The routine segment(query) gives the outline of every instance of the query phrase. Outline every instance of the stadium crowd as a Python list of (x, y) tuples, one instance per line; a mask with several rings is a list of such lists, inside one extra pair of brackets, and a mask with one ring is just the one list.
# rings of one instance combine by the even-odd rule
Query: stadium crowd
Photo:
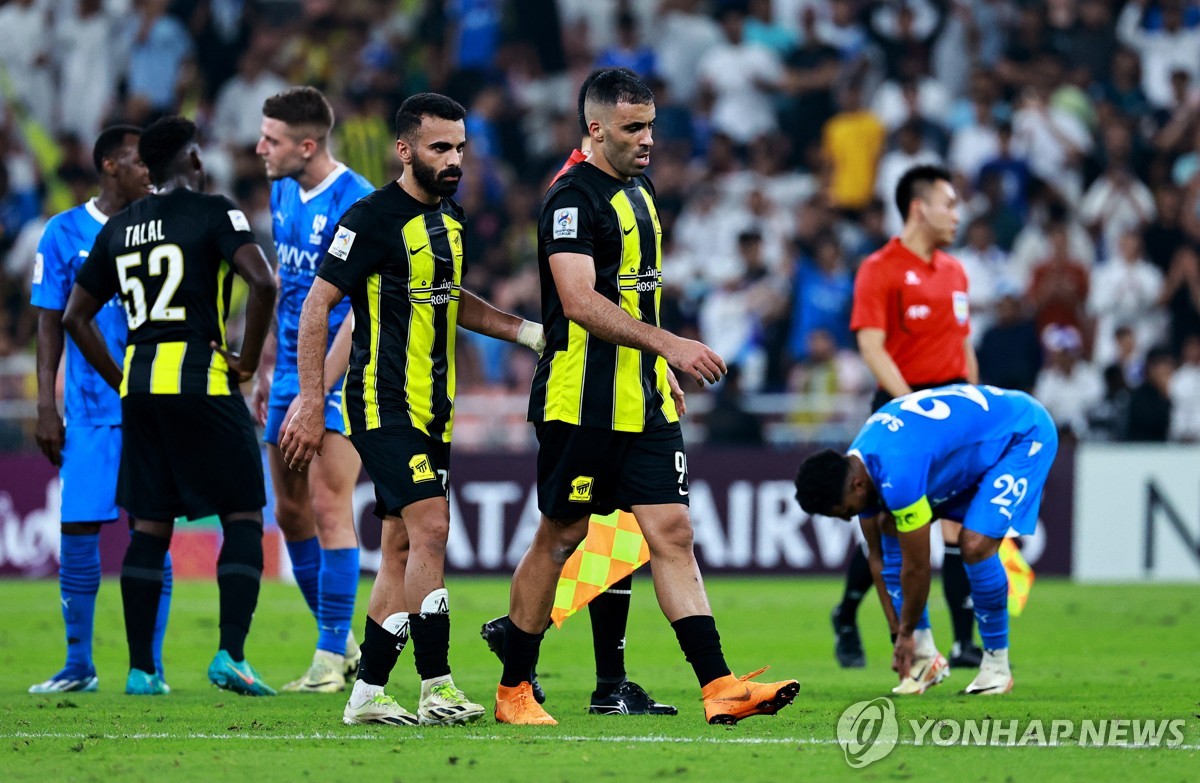
[[(98, 130), (115, 120), (140, 124), (177, 111), (201, 125), (213, 190), (235, 197), (268, 247), (272, 220), (263, 165), (255, 153), (263, 100), (289, 84), (316, 85), (335, 103), (337, 157), (379, 186), (397, 174), (390, 117), (404, 96), (423, 90), (443, 91), (466, 105), (470, 155), (458, 197), (471, 217), (465, 245), (472, 288), (511, 313), (538, 320), (537, 212), (548, 181), (579, 140), (574, 97), (593, 66), (628, 66), (650, 79), (658, 105), (652, 175), (664, 226), (665, 328), (705, 341), (739, 371), (712, 403), (710, 437), (745, 438), (755, 425), (742, 408), (740, 392), (791, 392), (811, 399), (846, 393), (864, 399), (874, 389), (848, 328), (855, 269), (900, 228), (892, 193), (902, 173), (916, 163), (942, 162), (952, 169), (963, 206), (956, 256), (969, 272), (973, 331), (982, 382), (1033, 391), (1069, 438), (1154, 441), (1200, 439), (1200, 3), (1195, 0), (907, 0), (901, 3), (860, 0), (349, 0), (8, 0), (0, 5), (0, 362), (0, 399), (33, 399), (33, 315), (28, 296), (38, 238), (47, 217), (84, 200), (96, 183), (89, 152)], [(529, 357), (506, 344), (470, 335), (459, 349), (459, 384), (464, 392), (526, 395), (532, 369)], [(836, 417), (840, 408), (817, 405), (794, 417)]]

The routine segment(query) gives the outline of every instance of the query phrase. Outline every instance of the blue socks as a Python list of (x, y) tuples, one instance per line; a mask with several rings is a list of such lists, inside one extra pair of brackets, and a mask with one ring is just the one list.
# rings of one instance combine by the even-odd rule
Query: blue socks
[(976, 619), (984, 649), (992, 650), (1008, 648), (1008, 579), (998, 553), (981, 562), (974, 565), (963, 563), (970, 581)]
[[(900, 616), (903, 600), (901, 581), (902, 552), (898, 537), (885, 534), (880, 535), (883, 560), (883, 578), (897, 615)], [(916, 626), (916, 630), (930, 629), (930, 623), (927, 606), (923, 608), (921, 618)]]
[(347, 638), (351, 625), (360, 572), (359, 567), (359, 548), (340, 549), (320, 550), (319, 592), (320, 598), (317, 614), (319, 633), (317, 649), (341, 655), (345, 653)]
[(319, 573), (321, 569), (321, 551), (317, 536), (301, 541), (285, 542), (292, 563), (293, 575), (314, 617), (319, 615)]
[(162, 651), (169, 616), (173, 583), (173, 572), (171, 555), (168, 550), (165, 556), (162, 590), (160, 596), (153, 640), (153, 653), (157, 674), (165, 679)]
[(67, 657), (64, 672), (78, 676), (95, 674), (92, 656), (93, 632), (96, 598), (99, 587), (101, 571), (99, 548), (99, 534), (82, 535), (62, 535), (60, 547), (60, 588), (62, 612), (65, 624), (67, 645)]

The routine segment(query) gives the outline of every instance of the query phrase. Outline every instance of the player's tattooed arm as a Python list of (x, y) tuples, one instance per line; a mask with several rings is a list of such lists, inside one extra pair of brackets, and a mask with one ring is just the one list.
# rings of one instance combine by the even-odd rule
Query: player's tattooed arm
[(240, 354), (234, 354), (214, 342), (210, 346), (224, 356), (231, 370), (243, 381), (249, 380), (257, 369), (273, 315), (277, 288), (274, 274), (267, 259), (260, 246), (253, 242), (241, 245), (232, 255), (232, 263), (236, 270), (246, 281), (250, 289), (247, 305), (245, 329)]
[(330, 311), (346, 294), (336, 286), (318, 275), (314, 280), (302, 309), (298, 334), (297, 357), (299, 377), (299, 403), (280, 439), (279, 445), (286, 463), (294, 470), (304, 470), (316, 455), (321, 453), (324, 435), (324, 415), (326, 347), (328, 343), (328, 321)]
[(693, 378), (699, 384), (714, 383), (727, 373), (727, 368), (721, 357), (703, 343), (679, 337), (665, 330), (633, 318), (618, 306), (595, 290), (595, 266), (592, 257), (576, 253), (556, 253), (549, 258), (555, 285), (563, 305), (564, 314), (595, 337), (615, 344), (652, 352), (665, 358), (670, 366)]
[(63, 326), (79, 348), (85, 358), (114, 390), (119, 389), (124, 373), (107, 348), (104, 338), (94, 320), (104, 303), (77, 284), (72, 288), (62, 320)]
[(37, 415), (35, 439), (40, 449), (53, 465), (62, 467), (61, 450), (66, 440), (63, 420), (58, 408), (56, 391), (58, 372), (64, 345), (64, 332), (62, 324), (62, 311), (38, 308), (37, 335)]

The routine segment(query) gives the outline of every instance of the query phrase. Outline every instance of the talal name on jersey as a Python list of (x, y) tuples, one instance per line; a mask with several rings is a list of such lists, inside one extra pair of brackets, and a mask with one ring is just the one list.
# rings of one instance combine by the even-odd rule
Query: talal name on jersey
[(131, 225), (125, 228), (125, 247), (139, 246), (155, 242), (165, 241), (161, 218), (144, 223)]

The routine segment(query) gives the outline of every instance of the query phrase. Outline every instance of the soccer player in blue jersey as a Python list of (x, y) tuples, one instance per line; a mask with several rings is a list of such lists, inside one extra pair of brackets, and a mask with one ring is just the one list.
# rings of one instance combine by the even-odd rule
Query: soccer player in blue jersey
[[(124, 125), (104, 129), (95, 142), (92, 156), (100, 178), (100, 195), (49, 220), (39, 243), (32, 282), (32, 304), (39, 308), (37, 347), (38, 408), (36, 440), (44, 455), (60, 469), (61, 503), (60, 584), (62, 614), (66, 625), (67, 655), (65, 666), (48, 680), (29, 687), (31, 693), (96, 691), (98, 682), (92, 656), (94, 612), (100, 580), (99, 532), (102, 525), (117, 520), (116, 489), (122, 441), (120, 397), (84, 358), (73, 340), (65, 338), (66, 359), (64, 393), (66, 427), (56, 404), (56, 379), (64, 348), (62, 317), (75, 277), (107, 219), (150, 192), (150, 179), (137, 151), (140, 129)], [(111, 354), (124, 357), (127, 334), (126, 317), (119, 298), (113, 297), (95, 318)], [(171, 564), (167, 558), (154, 640), (154, 660), (161, 677), (161, 653), (172, 589)]]
[[(321, 92), (311, 87), (293, 87), (264, 101), (261, 134), (257, 149), (272, 183), (271, 202), (275, 245), (278, 257), (279, 293), (274, 346), (274, 370), (265, 362), (257, 375), (252, 405), (255, 415), (263, 426), (275, 499), (275, 515), (286, 542), (297, 582), (318, 623), (319, 635), (312, 665), (303, 677), (284, 686), (285, 691), (315, 693), (340, 692), (356, 670), (360, 652), (350, 629), (359, 575), (359, 548), (352, 515), (352, 495), (362, 466), (359, 456), (344, 434), (341, 376), (331, 377), (326, 384), (325, 427), (334, 436), (325, 438), (323, 451), (305, 472), (290, 471), (280, 453), (279, 439), (299, 392), (296, 348), (301, 310), (319, 265), (331, 243), (339, 218), (352, 204), (375, 189), (372, 184), (334, 159), (328, 147), (334, 112)], [(330, 348), (351, 307), (347, 298), (332, 310), (329, 322)]]
[(887, 511), (890, 517), (880, 530), (884, 578), (894, 606), (897, 636), (892, 664), (903, 682), (911, 678), (928, 688), (946, 674), (932, 671), (937, 652), (929, 638), (926, 605), (930, 583), (930, 521), (942, 518), (962, 521), (962, 553), (973, 594), (976, 619), (985, 650), (978, 674), (965, 690), (968, 694), (991, 695), (1009, 692), (1014, 685), (1009, 664), (1007, 577), (998, 554), (1000, 543), (1012, 531), (1020, 535), (1031, 535), (1036, 527), (1043, 488), (1057, 450), (1057, 429), (1044, 407), (1027, 394), (986, 386), (959, 384), (911, 393), (887, 403), (868, 419), (845, 455), (829, 449), (805, 459), (796, 478), (797, 498), (805, 512), (847, 519)]

